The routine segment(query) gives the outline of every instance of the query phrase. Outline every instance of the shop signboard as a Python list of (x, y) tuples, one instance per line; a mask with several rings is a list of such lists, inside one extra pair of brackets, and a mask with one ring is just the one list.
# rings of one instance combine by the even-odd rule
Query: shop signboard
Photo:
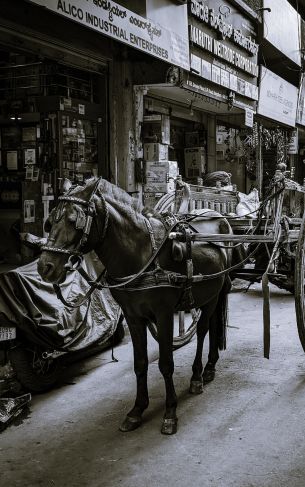
[(289, 154), (293, 155), (298, 154), (298, 129), (295, 129), (294, 131), (293, 129), (288, 140), (287, 150), (287, 154)]
[(141, 16), (112, 1), (96, 0), (71, 0), (68, 2), (64, 0), (29, 0), (32, 2), (63, 16), (136, 49), (158, 58), (164, 61), (182, 68), (189, 70), (189, 50), (188, 39), (184, 37), (176, 32)]
[(300, 54), (303, 61), (304, 61), (305, 57), (305, 22), (302, 18), (301, 20), (300, 38)]
[(230, 90), (252, 100), (258, 100), (258, 90), (257, 86), (258, 68), (257, 60), (259, 47), (256, 41), (255, 24), (243, 16), (243, 14), (228, 2), (217, 0), (206, 0), (202, 2), (191, 0), (189, 4), (189, 32), (191, 56), (191, 72), (198, 76)]
[(287, 0), (263, 0), (263, 8), (271, 10), (264, 10), (263, 27), (263, 35), (266, 40), (299, 66), (301, 65), (300, 40), (301, 23), (300, 22), (301, 19), (298, 13)]
[(246, 108), (245, 111), (245, 126), (252, 128), (253, 126), (253, 119), (254, 111), (250, 109)]
[[(228, 90), (223, 87), (214, 85), (213, 83), (208, 83), (204, 80), (196, 79), (188, 73), (184, 73), (181, 77), (181, 87), (185, 90), (189, 91), (199, 100), (207, 104), (207, 110), (210, 106), (211, 111), (216, 111), (221, 108), (221, 103), (227, 104), (229, 99), (228, 94)], [(255, 112), (255, 108), (256, 102), (251, 100), (247, 100), (237, 95), (234, 99), (232, 103), (234, 107), (238, 107), (244, 110), (248, 109)]]
[(295, 127), (298, 96), (298, 89), (294, 86), (285, 80), (263, 66), (261, 66), (261, 70), (259, 96), (257, 111), (258, 114), (279, 122), (289, 126)]
[(302, 73), (301, 78), (298, 97), (297, 111), (296, 122), (301, 125), (305, 126), (305, 80), (304, 73)]

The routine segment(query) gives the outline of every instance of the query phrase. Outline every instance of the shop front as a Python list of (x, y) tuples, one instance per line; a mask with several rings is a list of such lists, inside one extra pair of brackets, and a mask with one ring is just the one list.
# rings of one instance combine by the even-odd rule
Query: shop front
[(30, 258), (32, 253), (18, 243), (19, 231), (43, 236), (43, 224), (60, 191), (63, 179), (67, 177), (81, 183), (85, 178), (99, 174), (107, 174), (106, 140), (108, 64), (106, 55), (94, 48), (91, 35), (86, 40), (89, 46), (86, 51), (78, 38), (77, 26), (73, 24), (67, 29), (66, 21), (31, 3), (18, 1), (11, 6), (8, 1), (1, 4), (0, 47), (1, 54), (0, 77), (0, 154), (1, 158), (0, 177), (0, 227), (3, 237), (0, 250), (1, 258), (13, 263)]
[(290, 177), (295, 178), (298, 182), (302, 182), (297, 159), (299, 136), (296, 126), (296, 119), (301, 61), (300, 48), (300, 15), (287, 0), (264, 0), (264, 5), (262, 29), (260, 75), (259, 82), (259, 97), (257, 111), (256, 122), (258, 129), (258, 156), (257, 173), (258, 187), (261, 194), (265, 194), (278, 165), (290, 171)]
[[(189, 65), (187, 40), (138, 14), (142, 7), (134, 12), (114, 2), (102, 2), (74, 0), (68, 3), (60, 1), (16, 0), (13, 5), (8, 1), (2, 2), (0, 8), (0, 46), (1, 54), (0, 77), (0, 154), (1, 158), (0, 177), (0, 231), (5, 235), (0, 251), (0, 255), (7, 259), (11, 248), (19, 246), (12, 229), (42, 235), (44, 222), (61, 191), (62, 182), (66, 177), (79, 184), (92, 176), (103, 176), (132, 193), (136, 191), (134, 172), (134, 162), (132, 122), (132, 107), (133, 63), (138, 59), (152, 59), (151, 64), (172, 66), (173, 62), (188, 70)], [(14, 248), (12, 252), (12, 260), (20, 259), (20, 249)], [(175, 9), (180, 17), (187, 9), (182, 4)]]
[[(174, 174), (179, 174), (187, 181), (192, 183), (201, 182), (207, 172), (225, 171), (231, 175), (231, 182), (244, 192), (248, 192), (255, 177), (255, 141), (253, 135), (253, 116), (255, 112), (258, 93), (257, 81), (258, 75), (255, 13), (251, 18), (249, 12), (240, 11), (230, 2), (208, 1), (203, 4), (194, 0), (189, 3), (188, 12), (189, 45), (190, 51), (190, 71), (176, 68), (170, 70), (162, 83), (150, 83), (149, 79), (140, 86), (135, 86), (135, 116), (138, 129), (137, 137), (138, 157), (144, 159), (144, 199), (149, 199), (154, 189), (158, 197), (163, 193), (172, 189)], [(158, 144), (154, 153), (148, 151), (152, 144)], [(164, 170), (156, 168), (163, 166), (158, 158), (162, 154)], [(149, 158), (155, 156), (155, 165)]]

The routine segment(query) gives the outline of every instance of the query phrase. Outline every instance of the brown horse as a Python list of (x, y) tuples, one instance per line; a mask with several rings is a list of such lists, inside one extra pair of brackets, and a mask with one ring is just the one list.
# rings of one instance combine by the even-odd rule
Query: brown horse
[[(195, 242), (177, 242), (173, 252), (173, 241), (167, 238), (169, 230), (163, 219), (157, 215), (149, 218), (143, 214), (143, 206), (123, 190), (102, 179), (91, 179), (82, 187), (78, 186), (70, 188), (60, 199), (58, 206), (53, 210), (47, 223), (49, 234), (47, 245), (43, 247), (38, 266), (41, 277), (48, 282), (59, 283), (65, 279), (67, 261), (73, 264), (84, 253), (94, 249), (107, 271), (107, 282), (115, 299), (122, 308), (129, 328), (134, 349), (134, 367), (137, 383), (137, 390), (135, 403), (120, 427), (121, 431), (131, 431), (142, 423), (142, 414), (149, 404), (147, 384), (148, 359), (147, 352), (147, 322), (154, 322), (157, 328), (159, 347), (159, 368), (164, 378), (166, 391), (166, 405), (161, 432), (165, 434), (174, 434), (177, 429), (177, 418), (176, 414), (177, 400), (173, 380), (174, 365), (172, 345), (173, 337), (173, 316), (175, 311), (192, 307), (201, 308), (202, 312), (197, 327), (197, 346), (190, 388), (190, 393), (201, 393), (204, 382), (213, 380), (215, 371), (215, 365), (219, 357), (218, 349), (224, 348), (227, 299), (230, 281), (225, 270), (231, 265), (232, 251), (228, 246)], [(221, 215), (209, 211), (211, 218), (196, 217), (191, 223), (191, 231), (209, 234), (232, 233), (231, 227)], [(207, 364), (203, 371), (202, 356), (204, 338), (209, 330), (210, 346)], [(214, 274), (213, 279), (196, 281), (195, 276)], [(192, 261), (187, 256), (187, 245), (191, 251)], [(175, 222), (170, 229), (177, 229)]]

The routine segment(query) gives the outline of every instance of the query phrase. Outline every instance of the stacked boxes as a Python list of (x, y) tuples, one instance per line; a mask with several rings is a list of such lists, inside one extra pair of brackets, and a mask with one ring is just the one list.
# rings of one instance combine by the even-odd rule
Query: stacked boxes
[(143, 137), (145, 142), (143, 146), (143, 150), (145, 174), (145, 178), (143, 190), (143, 202), (146, 207), (153, 208), (161, 197), (166, 193), (175, 190), (175, 183), (178, 173), (178, 163), (175, 161), (168, 161), (169, 156), (168, 145), (170, 142), (170, 119), (168, 115), (158, 114), (152, 114), (144, 116)]
[(159, 200), (164, 194), (165, 193), (156, 193), (144, 192), (143, 195), (143, 203), (145, 207), (153, 210)]
[(164, 161), (168, 160), (168, 145), (164, 144), (156, 143), (145, 143), (143, 148), (144, 150), (144, 161)]

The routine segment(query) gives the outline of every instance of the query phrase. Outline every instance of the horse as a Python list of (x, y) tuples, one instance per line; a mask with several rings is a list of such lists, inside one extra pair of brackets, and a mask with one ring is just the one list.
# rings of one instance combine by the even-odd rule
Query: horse
[[(187, 226), (172, 220), (168, 228), (163, 217), (158, 214), (148, 215), (139, 201), (120, 188), (101, 178), (92, 178), (83, 186), (72, 186), (60, 197), (57, 207), (53, 209), (44, 227), (49, 233), (47, 243), (42, 249), (38, 264), (38, 271), (43, 280), (55, 284), (63, 283), (68, 267), (76, 268), (81, 255), (94, 250), (107, 272), (104, 285), (109, 287), (114, 298), (121, 307), (130, 331), (134, 354), (134, 369), (137, 385), (134, 405), (118, 428), (123, 432), (129, 432), (141, 425), (143, 414), (149, 404), (147, 381), (148, 364), (147, 345), (147, 326), (150, 321), (156, 324), (159, 347), (159, 369), (164, 379), (166, 396), (161, 432), (170, 435), (177, 432), (177, 398), (173, 381), (174, 365), (172, 342), (173, 336), (174, 313), (179, 310), (188, 310), (192, 308), (200, 308), (202, 312), (197, 325), (197, 345), (190, 384), (190, 393), (199, 394), (203, 392), (203, 385), (214, 379), (216, 364), (219, 358), (218, 350), (225, 348), (225, 337), (227, 302), (227, 295), (230, 289), (230, 281), (227, 271), (232, 261), (232, 248), (228, 245), (204, 242), (174, 241), (169, 238), (171, 230)], [(191, 231), (209, 234), (231, 234), (232, 230), (227, 220), (220, 214), (209, 210), (207, 215), (192, 217)], [(202, 359), (204, 339), (208, 331), (210, 344), (207, 363), (203, 369)], [(191, 259), (187, 254), (191, 251)]]

